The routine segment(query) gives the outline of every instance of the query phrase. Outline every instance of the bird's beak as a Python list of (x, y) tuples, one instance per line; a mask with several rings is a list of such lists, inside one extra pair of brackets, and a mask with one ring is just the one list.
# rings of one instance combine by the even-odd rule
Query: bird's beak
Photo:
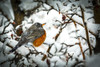
[(46, 24), (45, 22), (43, 25), (42, 23), (42, 27)]

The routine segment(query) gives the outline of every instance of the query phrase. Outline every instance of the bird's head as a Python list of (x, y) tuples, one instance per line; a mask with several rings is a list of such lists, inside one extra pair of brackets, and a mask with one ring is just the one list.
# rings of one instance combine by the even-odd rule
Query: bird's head
[(33, 25), (37, 27), (35, 28), (42, 28), (45, 24), (46, 23), (42, 24), (37, 22), (38, 23), (36, 23)]

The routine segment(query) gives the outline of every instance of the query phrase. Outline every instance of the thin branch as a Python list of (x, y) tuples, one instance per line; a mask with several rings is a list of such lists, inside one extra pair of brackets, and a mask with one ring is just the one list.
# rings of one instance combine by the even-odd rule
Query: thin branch
[[(2, 33), (0, 33), (0, 35), (3, 35), (5, 33), (5, 29), (12, 23), (7, 23), (9, 24), (5, 26)], [(7, 33), (7, 32), (6, 31), (6, 33)]]
[(0, 27), (3, 25), (3, 21), (4, 17), (2, 17)]
[(53, 37), (55, 38), (55, 42), (57, 40), (62, 31), (62, 28), (60, 28), (59, 33), (55, 35), (57, 36)]
[[(85, 64), (84, 61), (79, 61), (75, 63), (72, 67), (77, 67), (77, 65), (82, 63)], [(83, 64), (82, 67), (84, 67)], [(81, 66), (80, 65), (80, 67), (81, 67)]]
[(10, 21), (9, 17), (5, 14), (1, 8), (0, 9), (0, 10), (3, 16), (4, 15), (7, 19), (9, 21)]
[(81, 36), (76, 36), (78, 37), (73, 37), (77, 39), (80, 37), (86, 41), (87, 43), (87, 39), (85, 37)]
[(7, 43), (6, 45), (11, 48), (14, 48), (12, 46)]
[(93, 16), (87, 19), (88, 20), (93, 19), (95, 17)]
[(60, 15), (60, 8), (57, 2), (56, 4), (58, 8), (59, 12)]
[(68, 34), (74, 33), (75, 31), (75, 33), (81, 30), (75, 30), (73, 31), (72, 31)]
[(48, 60), (47, 58), (46, 62), (48, 65), (48, 67), (51, 67), (50, 62), (49, 58)]
[(56, 65), (57, 61), (54, 62), (54, 67), (56, 67)]
[(83, 60), (85, 60), (85, 56), (82, 48), (80, 38), (78, 38), (79, 42), (79, 46), (83, 57)]
[(62, 45), (60, 50), (59, 51), (60, 53), (63, 49), (63, 45)]
[[(85, 56), (82, 48), (80, 38), (78, 37), (79, 42), (79, 46), (83, 57), (83, 60), (85, 60)], [(75, 26), (75, 29), (77, 30), (77, 27), (76, 23), (74, 22), (73, 22)], [(77, 32), (76, 30), (76, 34), (77, 34), (78, 30)], [(76, 36), (77, 36), (78, 35), (76, 35)]]
[[(75, 45), (73, 44), (71, 44), (69, 45), (65, 43), (60, 43), (63, 44), (68, 47), (71, 47)], [(76, 44), (77, 44), (77, 43), (76, 42)]]
[[(50, 47), (49, 45), (49, 48), (47, 50), (47, 55), (48, 53), (52, 55), (50, 52), (50, 50), (54, 43), (53, 44), (52, 43)], [(45, 54), (42, 59), (43, 62), (47, 57)]]
[[(58, 34), (54, 37), (56, 42), (56, 40), (57, 40), (62, 31), (67, 25), (67, 23), (70, 23), (70, 21), (74, 14), (73, 14), (70, 19), (66, 22), (62, 23)], [(66, 26), (63, 26), (64, 25)]]
[[(72, 20), (74, 22), (78, 24), (83, 27), (84, 27), (84, 25), (78, 22), (71, 18), (66, 14), (66, 16)], [(95, 36), (96, 36), (96, 34), (89, 30), (89, 34), (90, 33)]]
[(84, 24), (86, 35), (88, 45), (89, 49), (90, 57), (92, 54), (92, 50), (91, 45), (89, 41), (89, 35), (88, 31), (87, 24), (85, 21), (84, 16), (84, 12), (82, 11), (84, 11), (82, 7), (80, 6), (81, 11), (82, 15), (82, 19)]
[(67, 13), (67, 15), (76, 15), (82, 18), (82, 16), (76, 13)]
[[(67, 25), (68, 22), (69, 24), (71, 20), (74, 15), (73, 13), (71, 16), (64, 27), (61, 29), (64, 29)], [(64, 23), (63, 26), (65, 23), (64, 21)]]

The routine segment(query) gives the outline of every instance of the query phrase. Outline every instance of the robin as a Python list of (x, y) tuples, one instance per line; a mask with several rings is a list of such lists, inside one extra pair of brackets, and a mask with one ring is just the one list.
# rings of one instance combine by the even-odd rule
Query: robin
[(33, 43), (33, 46), (38, 47), (45, 41), (46, 36), (46, 32), (43, 28), (43, 27), (45, 24), (36, 23), (34, 24), (28, 29), (23, 33), (22, 32), (21, 38), (17, 45), (11, 50), (10, 51), (10, 52), (14, 52), (16, 49), (20, 47), (24, 44), (28, 43), (29, 42)]

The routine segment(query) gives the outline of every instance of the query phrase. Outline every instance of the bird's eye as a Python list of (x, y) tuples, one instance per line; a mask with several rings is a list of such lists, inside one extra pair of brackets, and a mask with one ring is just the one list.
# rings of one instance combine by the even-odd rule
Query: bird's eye
[(39, 23), (35, 24), (39, 27), (43, 26)]

